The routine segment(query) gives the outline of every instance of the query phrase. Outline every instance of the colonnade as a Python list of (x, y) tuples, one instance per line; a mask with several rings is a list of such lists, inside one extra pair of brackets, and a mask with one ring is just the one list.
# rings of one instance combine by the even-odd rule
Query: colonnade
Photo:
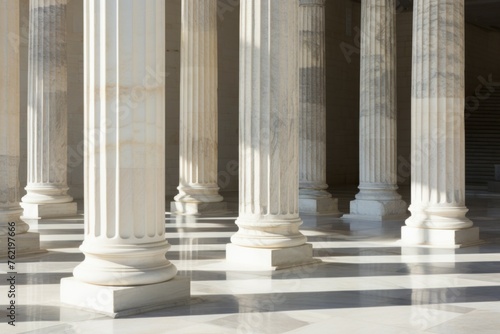
[[(85, 238), (81, 247), (86, 259), (74, 269), (74, 276), (61, 281), (61, 301), (117, 316), (164, 305), (186, 302), (189, 297), (189, 281), (178, 277), (176, 267), (165, 258), (169, 247), (164, 229), (165, 195), (165, 83), (149, 73), (165, 70), (165, 1), (157, 0), (122, 2), (118, 0), (89, 0), (84, 2), (85, 87)], [(300, 230), (299, 212), (340, 216), (336, 201), (326, 189), (326, 111), (324, 0), (241, 0), (240, 44), (239, 201), (238, 231), (227, 246), (227, 264), (241, 262), (260, 268), (276, 269), (313, 263), (312, 247)], [(464, 2), (454, 0), (414, 0), (412, 95), (412, 194), (409, 217), (402, 229), (402, 244), (454, 247), (478, 242), (478, 229), (466, 218), (464, 170)], [(66, 159), (67, 135), (65, 35), (64, 29), (67, 0), (31, 0), (28, 88), (28, 183), (21, 203), (26, 219), (74, 215), (77, 206), (68, 194)], [(360, 188), (346, 218), (380, 221), (406, 217), (407, 206), (397, 191), (396, 164), (397, 130), (395, 16), (395, 0), (362, 1), (360, 131)], [(217, 185), (217, 48), (216, 1), (182, 0), (180, 139), (180, 185), (172, 207), (179, 215), (226, 209)], [(12, 51), (8, 35), (19, 30), (18, 0), (0, 0), (0, 41), (5, 52), (0, 52), (0, 66), (7, 70), (0, 74), (0, 174), (0, 232), (4, 238), (8, 221), (16, 221), (19, 234), (28, 234), (28, 227), (20, 218), (22, 212), (19, 202), (19, 54)], [(89, 303), (102, 293), (110, 297), (107, 303)], [(142, 98), (129, 103), (138, 92)]]

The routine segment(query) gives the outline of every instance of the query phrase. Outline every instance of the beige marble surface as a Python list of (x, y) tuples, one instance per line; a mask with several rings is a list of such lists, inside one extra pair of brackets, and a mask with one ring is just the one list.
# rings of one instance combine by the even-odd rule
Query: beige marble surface
[[(15, 222), (18, 235), (28, 230), (28, 225), (20, 220), (22, 209), (19, 204), (20, 197), (19, 186), (20, 142), (20, 105), (19, 68), (20, 64), (19, 41), (15, 37), (19, 35), (19, 3), (15, 0), (1, 0), (0, 5), (0, 46), (2, 51), (0, 55), (0, 97), (0, 235), (8, 234), (8, 222)], [(4, 248), (0, 252), (5, 253)]]
[[(430, 235), (427, 240), (425, 236), (437, 230), (470, 230), (452, 234), (445, 242), (449, 244), (460, 244), (478, 241), (478, 231), (472, 227), (474, 223), (465, 216), (468, 210), (465, 204), (465, 176), (464, 109), (465, 98), (464, 85), (465, 68), (464, 37), (464, 1), (445, 0), (439, 3), (428, 0), (416, 0), (414, 10), (412, 89), (412, 174), (411, 182), (412, 190), (410, 210), (412, 214), (406, 222), (406, 239), (411, 240), (412, 236), (421, 235), (421, 243), (435, 244)], [(462, 239), (456, 236), (464, 233)]]
[[(38, 206), (42, 206), (46, 204), (56, 204), (71, 203), (74, 199), (68, 194), (67, 177), (67, 60), (66, 16), (67, 0), (32, 0), (30, 4), (28, 63), (28, 123), (27, 128), (28, 138), (27, 179), (26, 194), (22, 199), (22, 205), (25, 209), (24, 216), (28, 218), (38, 218), (37, 213), (43, 213), (43, 209), (38, 210)], [(60, 211), (56, 210), (56, 215), (63, 216), (70, 216), (76, 214), (76, 204), (71, 205), (62, 205)]]
[(331, 194), (325, 190), (329, 187), (326, 182), (326, 80), (325, 53), (325, 0), (317, 1), (300, 1), (298, 21), (299, 25), (299, 211), (302, 213), (327, 214), (335, 216), (340, 216), (337, 205), (337, 200), (332, 198)]
[(354, 217), (384, 220), (405, 217), (407, 206), (397, 191), (397, 120), (396, 54), (396, 27), (395, 0), (362, 1), (361, 50), (360, 107), (360, 125), (359, 129), (360, 141), (359, 153), (360, 161), (359, 167), (360, 177), (359, 192), (350, 207), (350, 214)]
[[(230, 238), (234, 245), (249, 248), (240, 262), (245, 262), (247, 258), (260, 257), (258, 249), (250, 256), (252, 248), (277, 248), (300, 247), (306, 243), (306, 237), (298, 230), (301, 223), (298, 207), (299, 132), (298, 87), (298, 33), (297, 29), (298, 9), (296, 0), (273, 1), (269, 0), (243, 0), (241, 5), (240, 50), (240, 163), (239, 216), (236, 222), (239, 228), (238, 232)], [(302, 257), (296, 257), (297, 261), (302, 261)], [(235, 259), (230, 254), (227, 259)], [(288, 254), (293, 255), (293, 249)]]
[[(143, 312), (145, 300), (139, 296), (143, 290), (145, 296), (155, 295), (155, 300), (167, 300), (179, 286), (167, 282), (176, 276), (177, 268), (164, 256), (171, 245), (166, 241), (164, 228), (165, 200), (164, 178), (165, 174), (165, 92), (164, 81), (165, 5), (163, 0), (153, 0), (141, 2), (124, 2), (117, 0), (93, 0), (85, 2), (85, 47), (86, 51), (85, 68), (85, 112), (86, 116), (85, 129), (86, 138), (85, 149), (85, 230), (83, 243), (79, 249), (85, 254), (85, 260), (76, 266), (73, 272), (75, 278), (62, 284), (61, 302), (110, 314), (124, 312)], [(99, 297), (103, 293), (109, 297), (105, 306), (91, 303), (81, 306), (82, 298), (86, 295), (86, 300)], [(181, 288), (175, 296), (182, 299), (189, 296), (189, 289)], [(153, 289), (149, 285), (162, 283), (162, 289)], [(80, 289), (84, 294), (72, 294), (72, 289)], [(133, 31), (134, 38), (129, 38)]]
[[(180, 98), (179, 185), (179, 192), (175, 197), (175, 202), (192, 203), (205, 203), (220, 202), (224, 199), (219, 194), (219, 187), (217, 183), (218, 125), (218, 64), (217, 41), (217, 0), (182, 0), (181, 47), (180, 53), (181, 59)], [(171, 206), (181, 213), (190, 213), (186, 205), (175, 205)]]
[[(179, 275), (191, 278), (191, 305), (171, 307), (121, 319), (111, 319), (96, 313), (80, 311), (59, 302), (60, 278), (71, 276), (72, 269), (84, 258), (78, 247), (83, 239), (83, 218), (40, 220), (35, 228), (41, 233), (42, 247), (48, 249), (48, 254), (19, 258), (18, 305), (17, 324), (14, 332), (5, 321), (0, 322), (0, 332), (5, 333), (110, 333), (130, 334), (183, 333), (258, 333), (273, 334), (296, 333), (413, 333), (497, 333), (500, 325), (500, 271), (498, 265), (500, 258), (498, 198), (468, 198), (471, 215), (484, 232), (482, 236), (490, 242), (476, 247), (445, 251), (411, 247), (401, 248), (397, 243), (403, 220), (376, 227), (376, 222), (350, 221), (351, 229), (345, 229), (341, 220), (326, 217), (304, 216), (304, 232), (312, 243), (315, 257), (320, 258), (324, 264), (272, 272), (235, 271), (225, 264), (224, 250), (230, 236), (238, 229), (234, 222), (238, 213), (208, 218), (166, 215), (165, 229), (173, 245), (168, 256), (179, 269)], [(343, 210), (353, 197), (336, 192)], [(0, 297), (6, 296), (6, 285), (0, 285)], [(106, 294), (98, 300), (105, 301)], [(347, 192), (354, 194), (354, 187)], [(230, 194), (222, 193), (229, 200)]]

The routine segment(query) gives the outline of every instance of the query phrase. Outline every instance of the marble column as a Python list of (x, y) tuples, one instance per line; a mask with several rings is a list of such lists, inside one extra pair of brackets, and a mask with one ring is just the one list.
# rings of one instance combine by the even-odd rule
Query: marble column
[(443, 246), (456, 247), (478, 242), (480, 232), (466, 216), (468, 210), (465, 205), (464, 105), (465, 101), (464, 82), (464, 0), (414, 0), (412, 86), (412, 142), (411, 217), (406, 220), (406, 226), (402, 228), (402, 241), (406, 244), (425, 244), (433, 246)]
[(194, 214), (226, 210), (227, 206), (219, 192), (217, 181), (218, 123), (217, 87), (218, 83), (217, 64), (217, 0), (182, 0), (181, 48), (180, 111), (180, 143), (179, 147), (180, 175), (179, 193), (171, 204), (171, 212)]
[[(176, 277), (177, 268), (166, 259), (165, 255), (170, 246), (165, 239), (165, 166), (165, 2), (161, 0), (129, 1), (110, 0), (87, 0), (84, 5), (85, 85), (85, 222), (84, 242), (80, 248), (86, 259), (74, 269), (74, 277), (61, 280), (61, 298), (62, 302), (95, 310), (112, 316), (129, 314), (176, 304), (189, 298), (189, 280)], [(102, 294), (109, 296), (101, 303), (88, 303)]]
[(39, 235), (35, 233), (26, 233), (30, 227), (20, 219), (22, 209), (19, 203), (20, 198), (19, 183), (20, 148), (20, 65), (19, 42), (19, 0), (0, 0), (0, 58), (0, 181), (0, 246), (0, 256), (6, 256), (9, 233), (16, 241), (16, 253), (25, 253), (39, 250)]
[(338, 210), (338, 200), (327, 191), (328, 186), (326, 182), (326, 94), (325, 51), (325, 0), (300, 0), (299, 15), (299, 80), (300, 84), (299, 101), (300, 128), (299, 133), (299, 209), (300, 213), (327, 214), (339, 217), (341, 214)]
[(30, 0), (28, 75), (28, 164), (26, 194), (21, 200), (25, 218), (40, 218), (76, 215), (77, 206), (72, 197), (68, 195), (67, 176), (67, 76), (66, 41), (66, 14), (67, 0)]
[(298, 37), (297, 30), (298, 8), (296, 0), (241, 0), (240, 45), (240, 108), (239, 141), (240, 166), (239, 195), (239, 216), (236, 222), (239, 228), (238, 232), (231, 237), (231, 244), (227, 245), (227, 262), (234, 265), (275, 269), (314, 262), (311, 245), (306, 243), (306, 237), (298, 230), (302, 222), (298, 213), (298, 168), (299, 147), (298, 134), (299, 130), (298, 103)]
[(397, 149), (396, 60), (395, 19), (395, 0), (371, 0), (362, 2), (361, 37), (360, 120), (359, 136), (360, 146), (359, 156), (360, 160), (360, 179), (359, 190), (355, 200), (350, 202), (350, 214), (343, 217), (376, 221), (403, 219), (407, 217), (407, 205), (401, 198), (397, 191)]

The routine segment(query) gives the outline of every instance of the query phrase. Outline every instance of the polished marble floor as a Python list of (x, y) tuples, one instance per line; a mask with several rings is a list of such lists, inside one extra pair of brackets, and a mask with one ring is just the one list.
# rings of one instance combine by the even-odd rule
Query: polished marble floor
[[(220, 216), (197, 218), (166, 215), (166, 233), (172, 246), (167, 256), (179, 268), (179, 274), (191, 278), (192, 299), (189, 306), (168, 308), (126, 318), (113, 319), (59, 305), (59, 283), (61, 278), (71, 276), (72, 269), (84, 259), (78, 248), (83, 239), (83, 218), (41, 220), (32, 224), (32, 230), (41, 233), (41, 244), (47, 253), (18, 258), (17, 305), (17, 325), (14, 329), (6, 324), (7, 287), (5, 281), (5, 263), (1, 268), (0, 305), (1, 313), (0, 333), (240, 333), (457, 333), (500, 333), (500, 197), (478, 190), (468, 192), (469, 217), (480, 227), (483, 244), (463, 249), (434, 249), (411, 247), (401, 248), (398, 242), (403, 221), (386, 223), (350, 221), (323, 216), (305, 216), (302, 230), (314, 247), (314, 255), (322, 260), (321, 264), (274, 272), (256, 272), (228, 267), (224, 262), (225, 246), (236, 229), (234, 223), (236, 213)], [(338, 190), (340, 208), (345, 211), (355, 189)]]

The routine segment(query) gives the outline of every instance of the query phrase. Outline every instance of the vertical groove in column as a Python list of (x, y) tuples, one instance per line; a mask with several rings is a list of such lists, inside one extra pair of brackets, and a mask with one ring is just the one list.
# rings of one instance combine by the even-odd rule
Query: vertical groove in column
[(28, 175), (27, 195), (23, 197), (23, 203), (43, 204), (50, 203), (68, 203), (72, 201), (72, 197), (67, 194), (67, 73), (66, 46), (66, 12), (67, 0), (30, 0), (30, 22), (28, 72)]
[(362, 44), (360, 118), (360, 188), (365, 184), (379, 184), (383, 188), (388, 188), (396, 189), (396, 172), (395, 143), (397, 139), (395, 135), (396, 119), (396, 102), (394, 92), (396, 88), (396, 62), (394, 46), (394, 28), (395, 20), (393, 8), (395, 4), (393, 0), (376, 0), (363, 2), (363, 25)]
[(298, 8), (295, 0), (274, 1), (270, 0), (242, 0), (240, 18), (240, 176), (239, 218), (236, 222), (240, 230), (230, 239), (235, 245), (251, 247), (290, 247), (304, 244), (307, 240), (299, 231), (300, 219), (298, 215), (298, 132), (299, 128), (298, 107), (298, 37), (297, 30)]
[(85, 240), (81, 247), (86, 256), (85, 261), (75, 268), (74, 277), (87, 283), (116, 286), (148, 284), (166, 281), (175, 276), (177, 269), (164, 257), (170, 245), (165, 240), (164, 220), (165, 204), (165, 168), (164, 164), (165, 126), (164, 92), (165, 80), (164, 36), (165, 32), (165, 5), (163, 0), (153, 0), (126, 2), (118, 0), (87, 0), (84, 5), (85, 13), (84, 42), (85, 64), (85, 199), (86, 206), (85, 227)]
[[(86, 24), (85, 64), (86, 68), (86, 133), (87, 153), (92, 168), (87, 168), (86, 186), (96, 197), (90, 196), (87, 214), (98, 228), (93, 236), (98, 237), (129, 239), (134, 243), (142, 239), (150, 243), (149, 236), (158, 241), (163, 239), (164, 202), (158, 199), (164, 191), (163, 172), (164, 124), (164, 79), (163, 40), (156, 37), (157, 27), (165, 18), (158, 14), (156, 1), (147, 1), (142, 4), (120, 5), (115, 1), (104, 2), (93, 0), (87, 6), (86, 11), (96, 15), (85, 20), (101, 24)], [(135, 14), (134, 25), (127, 19), (131, 11)]]
[(415, 227), (448, 229), (465, 228), (472, 226), (472, 222), (466, 218), (465, 195), (464, 127), (463, 113), (464, 107), (464, 6), (463, 1), (447, 0), (440, 1), (426, 0), (416, 0), (414, 6), (412, 92), (412, 201), (410, 209), (412, 216), (406, 221), (407, 225)]
[(179, 193), (174, 199), (179, 202), (220, 202), (224, 199), (219, 195), (219, 188), (217, 184), (218, 118), (217, 91), (218, 76), (217, 71), (217, 0), (182, 0), (181, 57), (181, 72), (180, 121), (180, 176)]
[(407, 206), (397, 191), (397, 160), (396, 155), (397, 143), (396, 58), (395, 23), (395, 0), (371, 0), (362, 2), (361, 62), (360, 94), (360, 177), (359, 192), (351, 203), (350, 211), (352, 215), (375, 216), (383, 220), (406, 215)]
[(19, 0), (0, 0), (0, 120), (0, 235), (5, 235), (8, 231), (8, 222), (16, 222), (16, 234), (25, 233), (29, 226), (20, 220), (22, 209), (19, 204), (19, 185), (20, 141), (19, 125), (20, 119), (20, 102), (19, 69), (20, 65), (19, 44)]
[(299, 102), (300, 128), (299, 134), (300, 150), (299, 184), (301, 196), (314, 197), (332, 197), (329, 193), (323, 190), (328, 188), (326, 181), (326, 101), (325, 92), (326, 88), (325, 79), (325, 0), (301, 0), (299, 10), (299, 68), (300, 98)]

